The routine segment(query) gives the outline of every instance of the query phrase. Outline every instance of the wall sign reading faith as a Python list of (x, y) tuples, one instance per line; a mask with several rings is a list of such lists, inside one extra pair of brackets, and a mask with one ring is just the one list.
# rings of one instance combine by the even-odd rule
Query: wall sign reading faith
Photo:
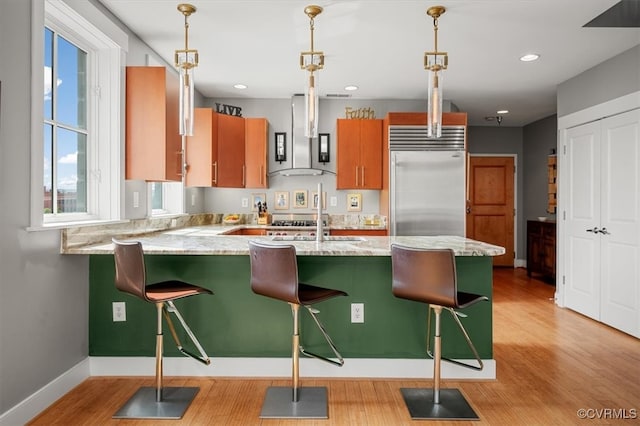
[(369, 107), (363, 108), (354, 109), (350, 107), (345, 107), (345, 117), (348, 119), (375, 119), (375, 110)]
[(242, 109), (243, 108), (225, 104), (215, 103), (216, 107), (216, 112), (221, 113), (226, 115), (230, 115), (240, 117), (242, 117)]

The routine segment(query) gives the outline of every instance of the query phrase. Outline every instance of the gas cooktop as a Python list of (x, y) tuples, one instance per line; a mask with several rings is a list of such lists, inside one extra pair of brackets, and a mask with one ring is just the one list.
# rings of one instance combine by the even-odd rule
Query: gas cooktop
[[(273, 214), (272, 219), (271, 226), (280, 227), (315, 227), (317, 224), (317, 215), (313, 214)], [(326, 226), (328, 222), (328, 215), (321, 215), (323, 226)]]

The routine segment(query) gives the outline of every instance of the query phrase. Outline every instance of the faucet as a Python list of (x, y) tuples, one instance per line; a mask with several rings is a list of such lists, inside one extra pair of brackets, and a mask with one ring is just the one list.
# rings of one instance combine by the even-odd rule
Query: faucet
[(321, 243), (324, 238), (323, 232), (322, 209), (322, 183), (320, 182), (318, 183), (317, 198), (317, 209), (316, 232), (316, 242)]

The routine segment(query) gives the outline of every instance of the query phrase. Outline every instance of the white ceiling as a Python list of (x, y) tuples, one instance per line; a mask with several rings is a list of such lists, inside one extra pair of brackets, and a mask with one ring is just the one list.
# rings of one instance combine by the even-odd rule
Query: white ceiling
[[(315, 49), (325, 52), (325, 68), (320, 73), (320, 94), (346, 94), (345, 85), (356, 85), (360, 88), (351, 97), (361, 99), (425, 99), (427, 90), (427, 74), (423, 67), (423, 53), (434, 48), (433, 20), (425, 14), (429, 6), (442, 5), (448, 9), (439, 21), (439, 50), (449, 53), (449, 68), (444, 75), (444, 96), (468, 114), (470, 125), (498, 125), (484, 118), (496, 115), (497, 110), (508, 109), (501, 126), (521, 126), (556, 113), (556, 85), (640, 43), (640, 28), (583, 28), (584, 24), (616, 4), (619, 0), (442, 0), (426, 1), (404, 0), (308, 0), (189, 0), (198, 10), (190, 18), (190, 47), (199, 50), (200, 63), (196, 71), (196, 89), (208, 98), (289, 98), (292, 94), (303, 92), (307, 73), (299, 68), (299, 52), (309, 50), (309, 20), (303, 8), (310, 4), (319, 4), (324, 10), (315, 20)], [(178, 0), (99, 0), (167, 62), (172, 63), (174, 50), (184, 48), (184, 18), (177, 8)], [(518, 61), (521, 55), (532, 52), (542, 55), (538, 61), (529, 63)], [(232, 88), (237, 82), (249, 87), (242, 91)]]

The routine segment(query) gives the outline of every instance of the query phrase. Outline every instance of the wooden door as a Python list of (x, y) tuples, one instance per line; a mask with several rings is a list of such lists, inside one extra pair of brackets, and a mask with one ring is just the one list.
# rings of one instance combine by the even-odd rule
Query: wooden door
[(359, 174), (360, 146), (360, 129), (359, 120), (343, 119), (337, 119), (337, 166), (336, 189), (353, 189), (358, 188), (358, 184), (360, 179)]
[(600, 250), (602, 262), (601, 271), (600, 305), (601, 321), (625, 332), (640, 337), (640, 271), (637, 265), (640, 257), (640, 109), (607, 118), (602, 121), (600, 157), (601, 166), (600, 197)]
[(365, 189), (382, 189), (382, 120), (370, 119), (368, 120), (360, 120), (360, 172), (359, 187)]
[(268, 139), (268, 121), (264, 118), (245, 118), (245, 152), (246, 174), (246, 188), (268, 188), (267, 171), (267, 167), (268, 161), (267, 157)]
[(514, 179), (515, 173), (513, 157), (477, 157), (470, 157), (469, 171), (468, 206), (466, 222), (466, 236), (469, 238), (494, 244), (505, 248), (505, 254), (493, 258), (493, 266), (506, 266), (513, 267), (515, 255), (514, 246)]
[(592, 318), (599, 319), (600, 293), (600, 234), (593, 231), (600, 226), (600, 122), (594, 122), (567, 130), (566, 149), (566, 192), (564, 206), (566, 241), (565, 264), (565, 306)]

